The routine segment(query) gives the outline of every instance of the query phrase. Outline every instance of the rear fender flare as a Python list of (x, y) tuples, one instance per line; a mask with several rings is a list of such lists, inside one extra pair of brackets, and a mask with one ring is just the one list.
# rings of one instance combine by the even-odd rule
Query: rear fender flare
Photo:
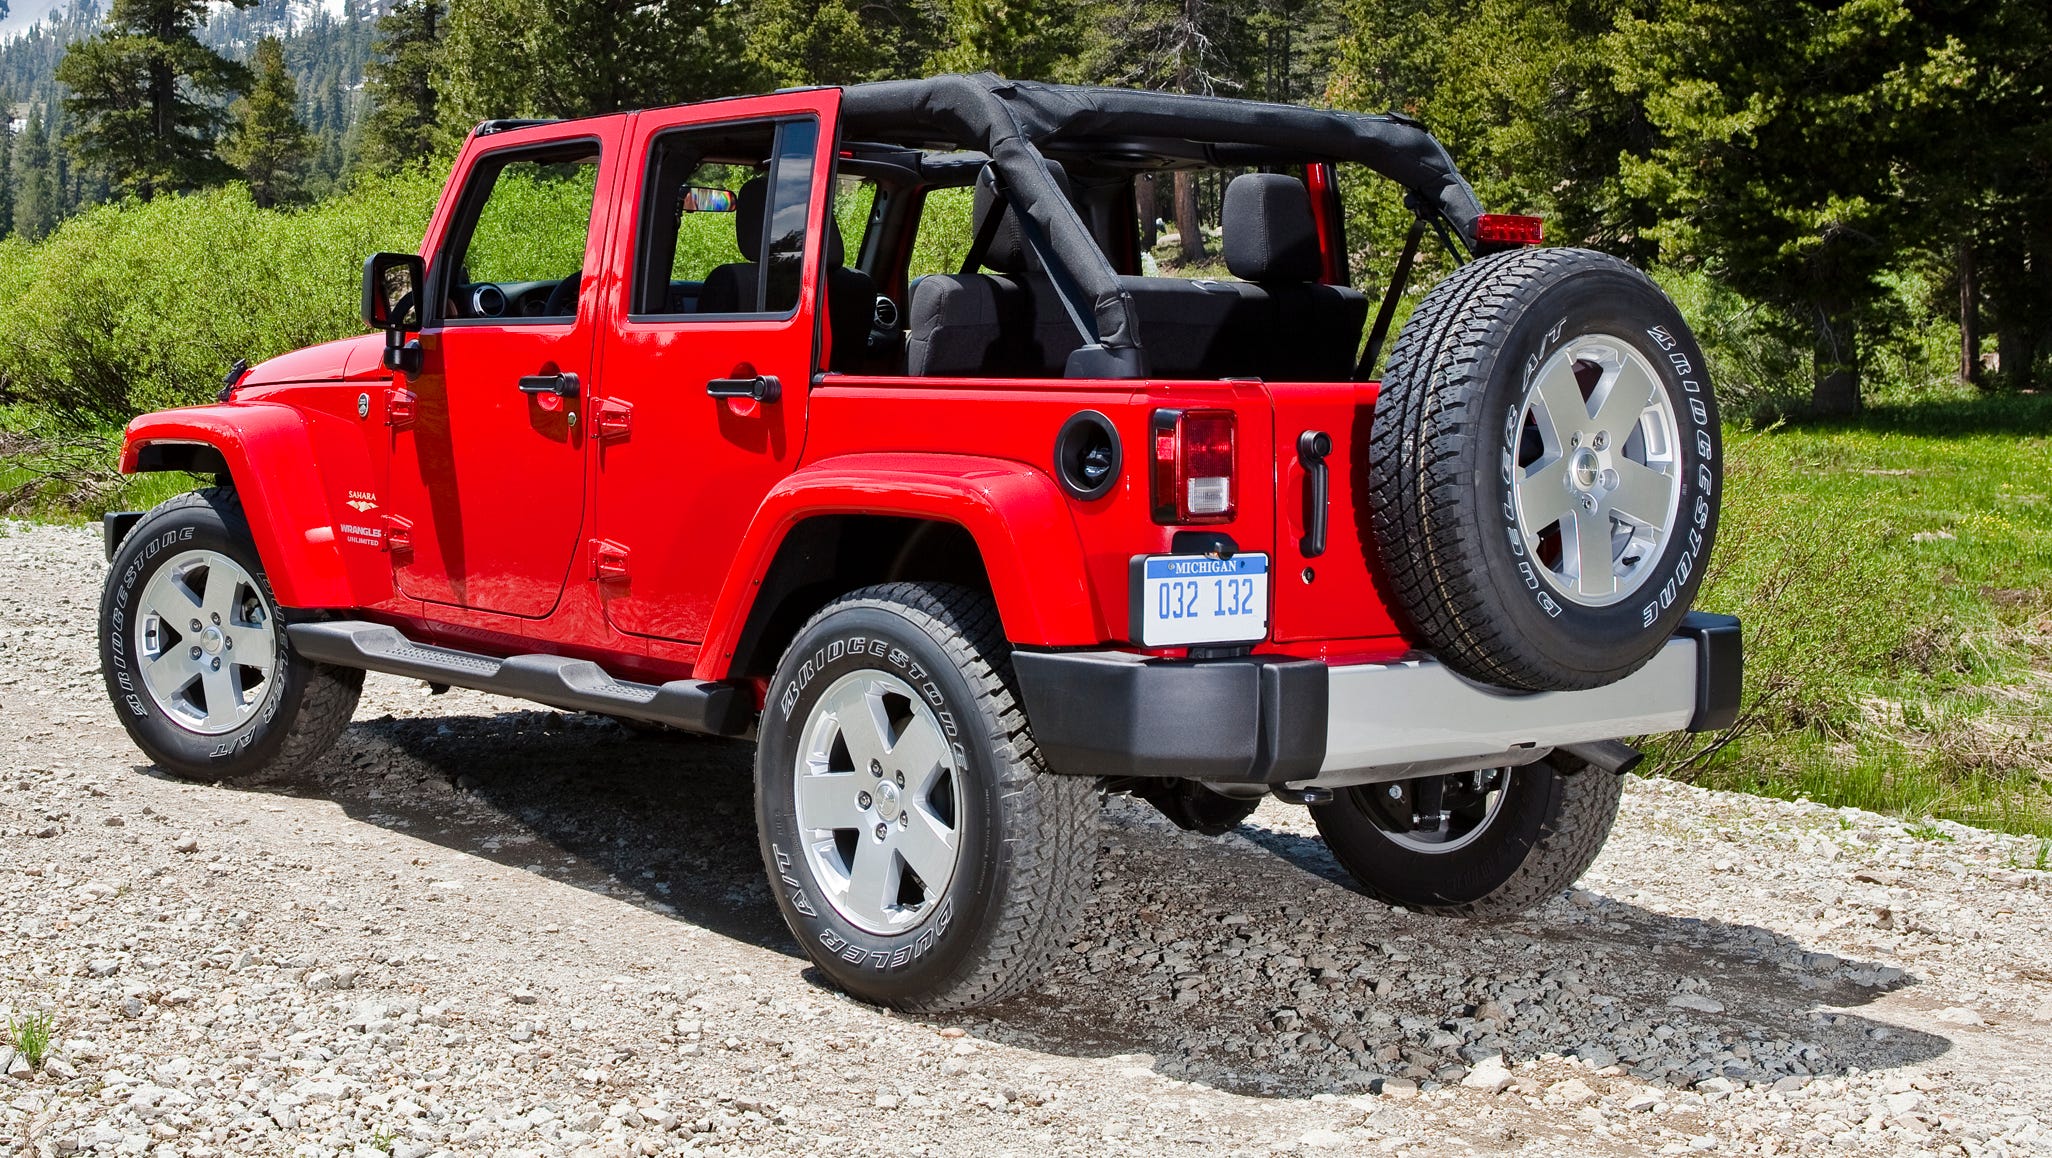
[(347, 607), (357, 605), (338, 546), (314, 443), (305, 414), (292, 407), (259, 402), (188, 408), (142, 415), (128, 424), (120, 465), (124, 475), (161, 468), (165, 461), (224, 465), (244, 508), (256, 549), (278, 603), (292, 607)]
[(847, 514), (898, 516), (957, 524), (970, 534), (981, 555), (1007, 638), (1016, 645), (1085, 647), (1108, 638), (1089, 581), (1085, 557), (1066, 499), (1048, 474), (1021, 463), (980, 456), (917, 453), (840, 455), (802, 468), (776, 485), (756, 511), (717, 601), (696, 674), (698, 678), (723, 679), (750, 616), (755, 595), (790, 532), (809, 518)]

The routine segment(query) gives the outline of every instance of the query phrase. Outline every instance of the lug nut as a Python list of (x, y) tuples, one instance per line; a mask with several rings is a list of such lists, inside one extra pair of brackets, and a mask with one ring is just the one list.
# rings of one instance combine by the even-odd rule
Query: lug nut
[(1578, 432), (1571, 435), (1570, 442), (1571, 449), (1581, 445), (1581, 434)]
[(872, 798), (868, 792), (858, 793), (858, 804), (859, 808), (866, 810), (872, 807)]
[(1401, 787), (1396, 784), (1390, 784), (1387, 790), (1388, 796), (1392, 799), (1401, 799), (1402, 793)]
[(909, 813), (901, 812), (898, 818), (898, 822), (900, 829), (906, 829), (909, 825)]
[(203, 626), (198, 619), (191, 620), (191, 631), (196, 634), (202, 630)]
[(877, 839), (882, 840), (887, 838), (888, 830), (888, 825), (880, 822), (875, 829), (875, 834)]
[(213, 624), (217, 626), (221, 623), (221, 618), (218, 613), (214, 613), (210, 617)]
[(1603, 450), (1607, 447), (1608, 441), (1608, 435), (1606, 431), (1599, 431), (1592, 437), (1591, 444), (1592, 448), (1599, 451)]
[(233, 644), (232, 639), (224, 638), (223, 641), (223, 645), (224, 649), (232, 649)]
[(1584, 494), (1579, 497), (1579, 505), (1586, 511), (1593, 513), (1597, 507), (1597, 499), (1592, 495)]
[(875, 777), (881, 777), (883, 772), (879, 761), (873, 759), (870, 764), (870, 774)]
[(215, 671), (219, 671), (221, 667), (221, 659), (217, 657), (211, 661), (211, 669)]
[(895, 782), (899, 788), (905, 787), (906, 781), (904, 773), (900, 770), (895, 773)]
[(202, 657), (202, 649), (197, 646), (193, 646), (190, 650), (190, 654), (191, 658), (196, 660)]

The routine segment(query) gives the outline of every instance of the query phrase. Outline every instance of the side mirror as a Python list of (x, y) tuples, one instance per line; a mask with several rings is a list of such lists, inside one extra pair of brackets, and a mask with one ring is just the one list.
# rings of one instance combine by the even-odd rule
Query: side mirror
[(421, 353), (418, 344), (407, 340), (406, 334), (420, 329), (426, 277), (424, 260), (416, 254), (380, 253), (369, 257), (364, 264), (362, 288), (362, 317), (368, 327), (384, 330), (387, 336), (383, 362), (386, 368), (413, 374), (420, 369)]

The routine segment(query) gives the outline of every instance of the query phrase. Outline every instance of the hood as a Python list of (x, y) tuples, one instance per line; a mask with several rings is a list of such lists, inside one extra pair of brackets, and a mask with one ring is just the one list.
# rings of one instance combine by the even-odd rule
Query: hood
[(337, 381), (358, 377), (375, 377), (390, 373), (382, 369), (381, 356), (384, 338), (377, 334), (367, 334), (301, 349), (262, 362), (251, 368), (239, 385), (252, 386)]

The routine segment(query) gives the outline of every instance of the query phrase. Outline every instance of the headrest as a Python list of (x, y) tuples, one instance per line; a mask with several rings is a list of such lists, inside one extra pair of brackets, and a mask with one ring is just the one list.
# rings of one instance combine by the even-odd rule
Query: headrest
[[(767, 178), (759, 176), (751, 179), (737, 191), (735, 213), (736, 243), (743, 257), (748, 262), (761, 262), (761, 244), (766, 206)], [(827, 268), (844, 265), (844, 245), (838, 223), (829, 215), (826, 245), (824, 256)]]
[(735, 213), (736, 242), (742, 256), (746, 262), (760, 262), (768, 183), (767, 177), (759, 176), (749, 180), (737, 191)]
[(1297, 177), (1280, 174), (1249, 173), (1234, 178), (1226, 189), (1222, 213), (1224, 261), (1233, 276), (1251, 282), (1312, 282), (1320, 279), (1322, 268), (1317, 232), (1307, 188)]
[[(1003, 215), (983, 257), (982, 265), (999, 273), (1018, 274), (1039, 268), (1031, 253), (1017, 219), (997, 191), (993, 169), (986, 164), (974, 188), (973, 235), (981, 234), (987, 214), (995, 212)], [(1066, 171), (1058, 162), (1050, 160), (1046, 162), (1047, 170), (1065, 197), (1071, 194), (1071, 186)]]

